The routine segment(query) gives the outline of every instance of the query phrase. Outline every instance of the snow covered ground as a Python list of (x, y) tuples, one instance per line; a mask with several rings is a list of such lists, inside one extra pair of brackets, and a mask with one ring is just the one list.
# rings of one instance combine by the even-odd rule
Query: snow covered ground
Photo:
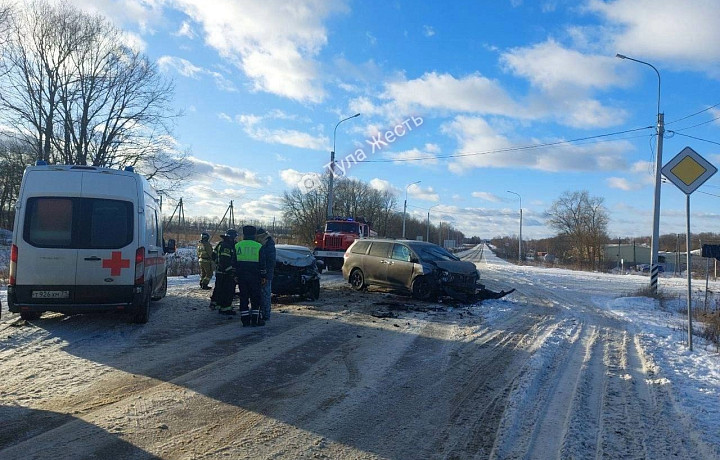
[[(629, 324), (628, 329), (635, 333), (644, 354), (644, 366), (655, 370), (654, 374), (660, 376), (652, 383), (669, 387), (675, 399), (677, 412), (702, 432), (704, 441), (711, 446), (720, 446), (720, 357), (716, 345), (695, 335), (705, 325), (694, 322), (693, 352), (687, 347), (687, 279), (665, 276), (659, 279), (659, 289), (667, 298), (663, 301), (633, 295), (649, 284), (649, 276), (637, 274), (610, 274), (531, 266), (513, 266), (486, 250), (483, 256), (485, 261), (476, 265), (485, 278), (500, 274), (501, 279), (510, 271), (518, 274), (518, 279), (531, 279), (536, 284), (555, 291), (571, 293), (567, 303), (572, 305), (588, 298), (598, 307)], [(558, 328), (551, 337), (546, 338), (535, 356), (538, 368), (546, 365), (556, 351), (550, 349), (567, 338), (568, 329)], [(482, 307), (487, 319), (500, 318), (517, 308), (518, 299), (511, 295), (502, 301), (488, 302)], [(703, 305), (705, 298), (705, 280), (691, 280), (693, 306)], [(709, 304), (717, 307), (714, 293), (720, 292), (720, 281), (709, 280)], [(713, 454), (720, 455), (717, 449)]]
[[(333, 458), (406, 458), (421, 451), (429, 456), (466, 458), (471, 451), (481, 458), (691, 458), (720, 458), (720, 356), (713, 345), (695, 336), (693, 352), (687, 349), (686, 279), (662, 277), (659, 284), (667, 299), (663, 302), (633, 295), (650, 282), (644, 275), (615, 275), (509, 264), (485, 250), (481, 258), (471, 251), (464, 254), (474, 260), (489, 289), (518, 289), (507, 297), (468, 307), (445, 302), (440, 309), (399, 311), (397, 319), (379, 319), (370, 315), (382, 305), (412, 302), (376, 289), (360, 293), (351, 291), (338, 273), (323, 273), (321, 303), (283, 299), (269, 327), (249, 330), (206, 310), (207, 293), (197, 290), (198, 275), (170, 278), (168, 298), (156, 304), (147, 326), (130, 325), (114, 317), (47, 317), (31, 324), (10, 328), (19, 316), (7, 313), (6, 286), (1, 287), (0, 356), (6, 364), (5, 388), (0, 387), (0, 408), (13, 417), (11, 428), (0, 428), (0, 441), (16, 439), (3, 454), (20, 453), (29, 448), (60, 449), (99, 434), (95, 449), (126, 443), (130, 453), (189, 458), (193, 453), (223, 456), (221, 448), (236, 453), (251, 444), (255, 458), (291, 458), (318, 456)], [(75, 421), (36, 436), (16, 440), (26, 417), (43, 420), (49, 413)], [(247, 397), (232, 390), (245, 378), (273, 387), (267, 398)], [(693, 296), (702, 304), (705, 283), (693, 280)], [(720, 282), (710, 282), (710, 291), (720, 292)], [(138, 406), (147, 412), (147, 420), (138, 417)], [(414, 442), (402, 440), (423, 433)]]

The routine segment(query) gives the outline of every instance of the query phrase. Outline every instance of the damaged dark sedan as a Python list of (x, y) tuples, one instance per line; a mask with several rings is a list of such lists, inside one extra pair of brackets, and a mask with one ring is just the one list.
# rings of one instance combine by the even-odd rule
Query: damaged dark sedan
[(417, 300), (433, 300), (443, 296), (448, 296), (464, 302), (469, 302), (489, 297), (498, 298), (507, 294), (488, 291), (479, 283), (479, 275), (474, 263), (463, 261), (440, 246), (422, 241), (379, 239), (361, 239), (356, 241), (346, 250), (343, 268), (343, 276), (355, 290), (361, 290), (370, 285), (379, 285), (409, 291)]
[(312, 300), (317, 300), (320, 295), (320, 271), (322, 263), (317, 261), (309, 249), (301, 246), (287, 245), (276, 245), (276, 262), (272, 287), (272, 293), (278, 295), (297, 295)]

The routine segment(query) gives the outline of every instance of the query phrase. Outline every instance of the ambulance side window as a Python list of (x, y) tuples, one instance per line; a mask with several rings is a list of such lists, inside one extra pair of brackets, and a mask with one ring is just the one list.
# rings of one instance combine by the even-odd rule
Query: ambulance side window
[(76, 202), (71, 198), (30, 198), (27, 203), (28, 209), (26, 213), (25, 232), (24, 239), (33, 246), (44, 247), (71, 247), (72, 241), (73, 216)]
[(157, 213), (157, 209), (153, 211), (154, 215), (155, 228), (156, 240), (156, 245), (161, 248), (163, 247), (162, 234), (160, 230), (158, 217)]
[(89, 237), (87, 243), (82, 238), (81, 247), (90, 248), (99, 248), (112, 249), (124, 247), (132, 241), (133, 235), (133, 206), (131, 202), (117, 200), (97, 199), (84, 199), (85, 204), (88, 209), (82, 218), (89, 220)]
[(145, 240), (149, 242), (156, 245), (157, 237), (157, 225), (155, 213), (153, 209), (146, 205), (145, 212), (146, 235)]

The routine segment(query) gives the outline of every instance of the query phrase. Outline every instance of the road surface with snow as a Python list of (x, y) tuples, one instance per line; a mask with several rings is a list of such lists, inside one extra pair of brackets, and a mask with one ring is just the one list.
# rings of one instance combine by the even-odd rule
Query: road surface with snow
[[(149, 324), (136, 326), (117, 314), (73, 315), (46, 314), (38, 321), (24, 322), (4, 307), (0, 328), (0, 458), (328, 458), (339, 459), (362, 458), (718, 458), (720, 424), (718, 355), (698, 339), (695, 352), (683, 346), (682, 317), (645, 298), (628, 297), (647, 283), (647, 277), (575, 272), (507, 264), (479, 248), (463, 255), (476, 263), (487, 286), (495, 290), (517, 288), (509, 297), (471, 306), (420, 303), (400, 294), (374, 288), (354, 293), (338, 274), (325, 274), (320, 301), (312, 302), (290, 297), (279, 298), (268, 326), (242, 328), (238, 317), (226, 318), (207, 308), (207, 292), (197, 289), (197, 277), (171, 279), (168, 296), (153, 305)], [(682, 292), (682, 285), (663, 279), (663, 283)]]

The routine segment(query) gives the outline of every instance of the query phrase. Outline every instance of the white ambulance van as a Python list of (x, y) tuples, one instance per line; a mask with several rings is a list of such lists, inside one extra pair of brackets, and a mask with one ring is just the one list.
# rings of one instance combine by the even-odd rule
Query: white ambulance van
[(167, 290), (167, 275), (166, 254), (175, 251), (174, 239), (165, 247), (162, 231), (162, 218), (158, 197), (145, 178), (133, 172), (131, 168), (116, 170), (89, 166), (39, 165), (26, 168), (17, 202), (11, 253), (8, 293), (9, 312), (19, 313), (23, 319), (38, 319), (44, 311), (67, 313), (112, 310), (128, 312), (135, 323), (147, 323), (151, 301), (163, 298)]

